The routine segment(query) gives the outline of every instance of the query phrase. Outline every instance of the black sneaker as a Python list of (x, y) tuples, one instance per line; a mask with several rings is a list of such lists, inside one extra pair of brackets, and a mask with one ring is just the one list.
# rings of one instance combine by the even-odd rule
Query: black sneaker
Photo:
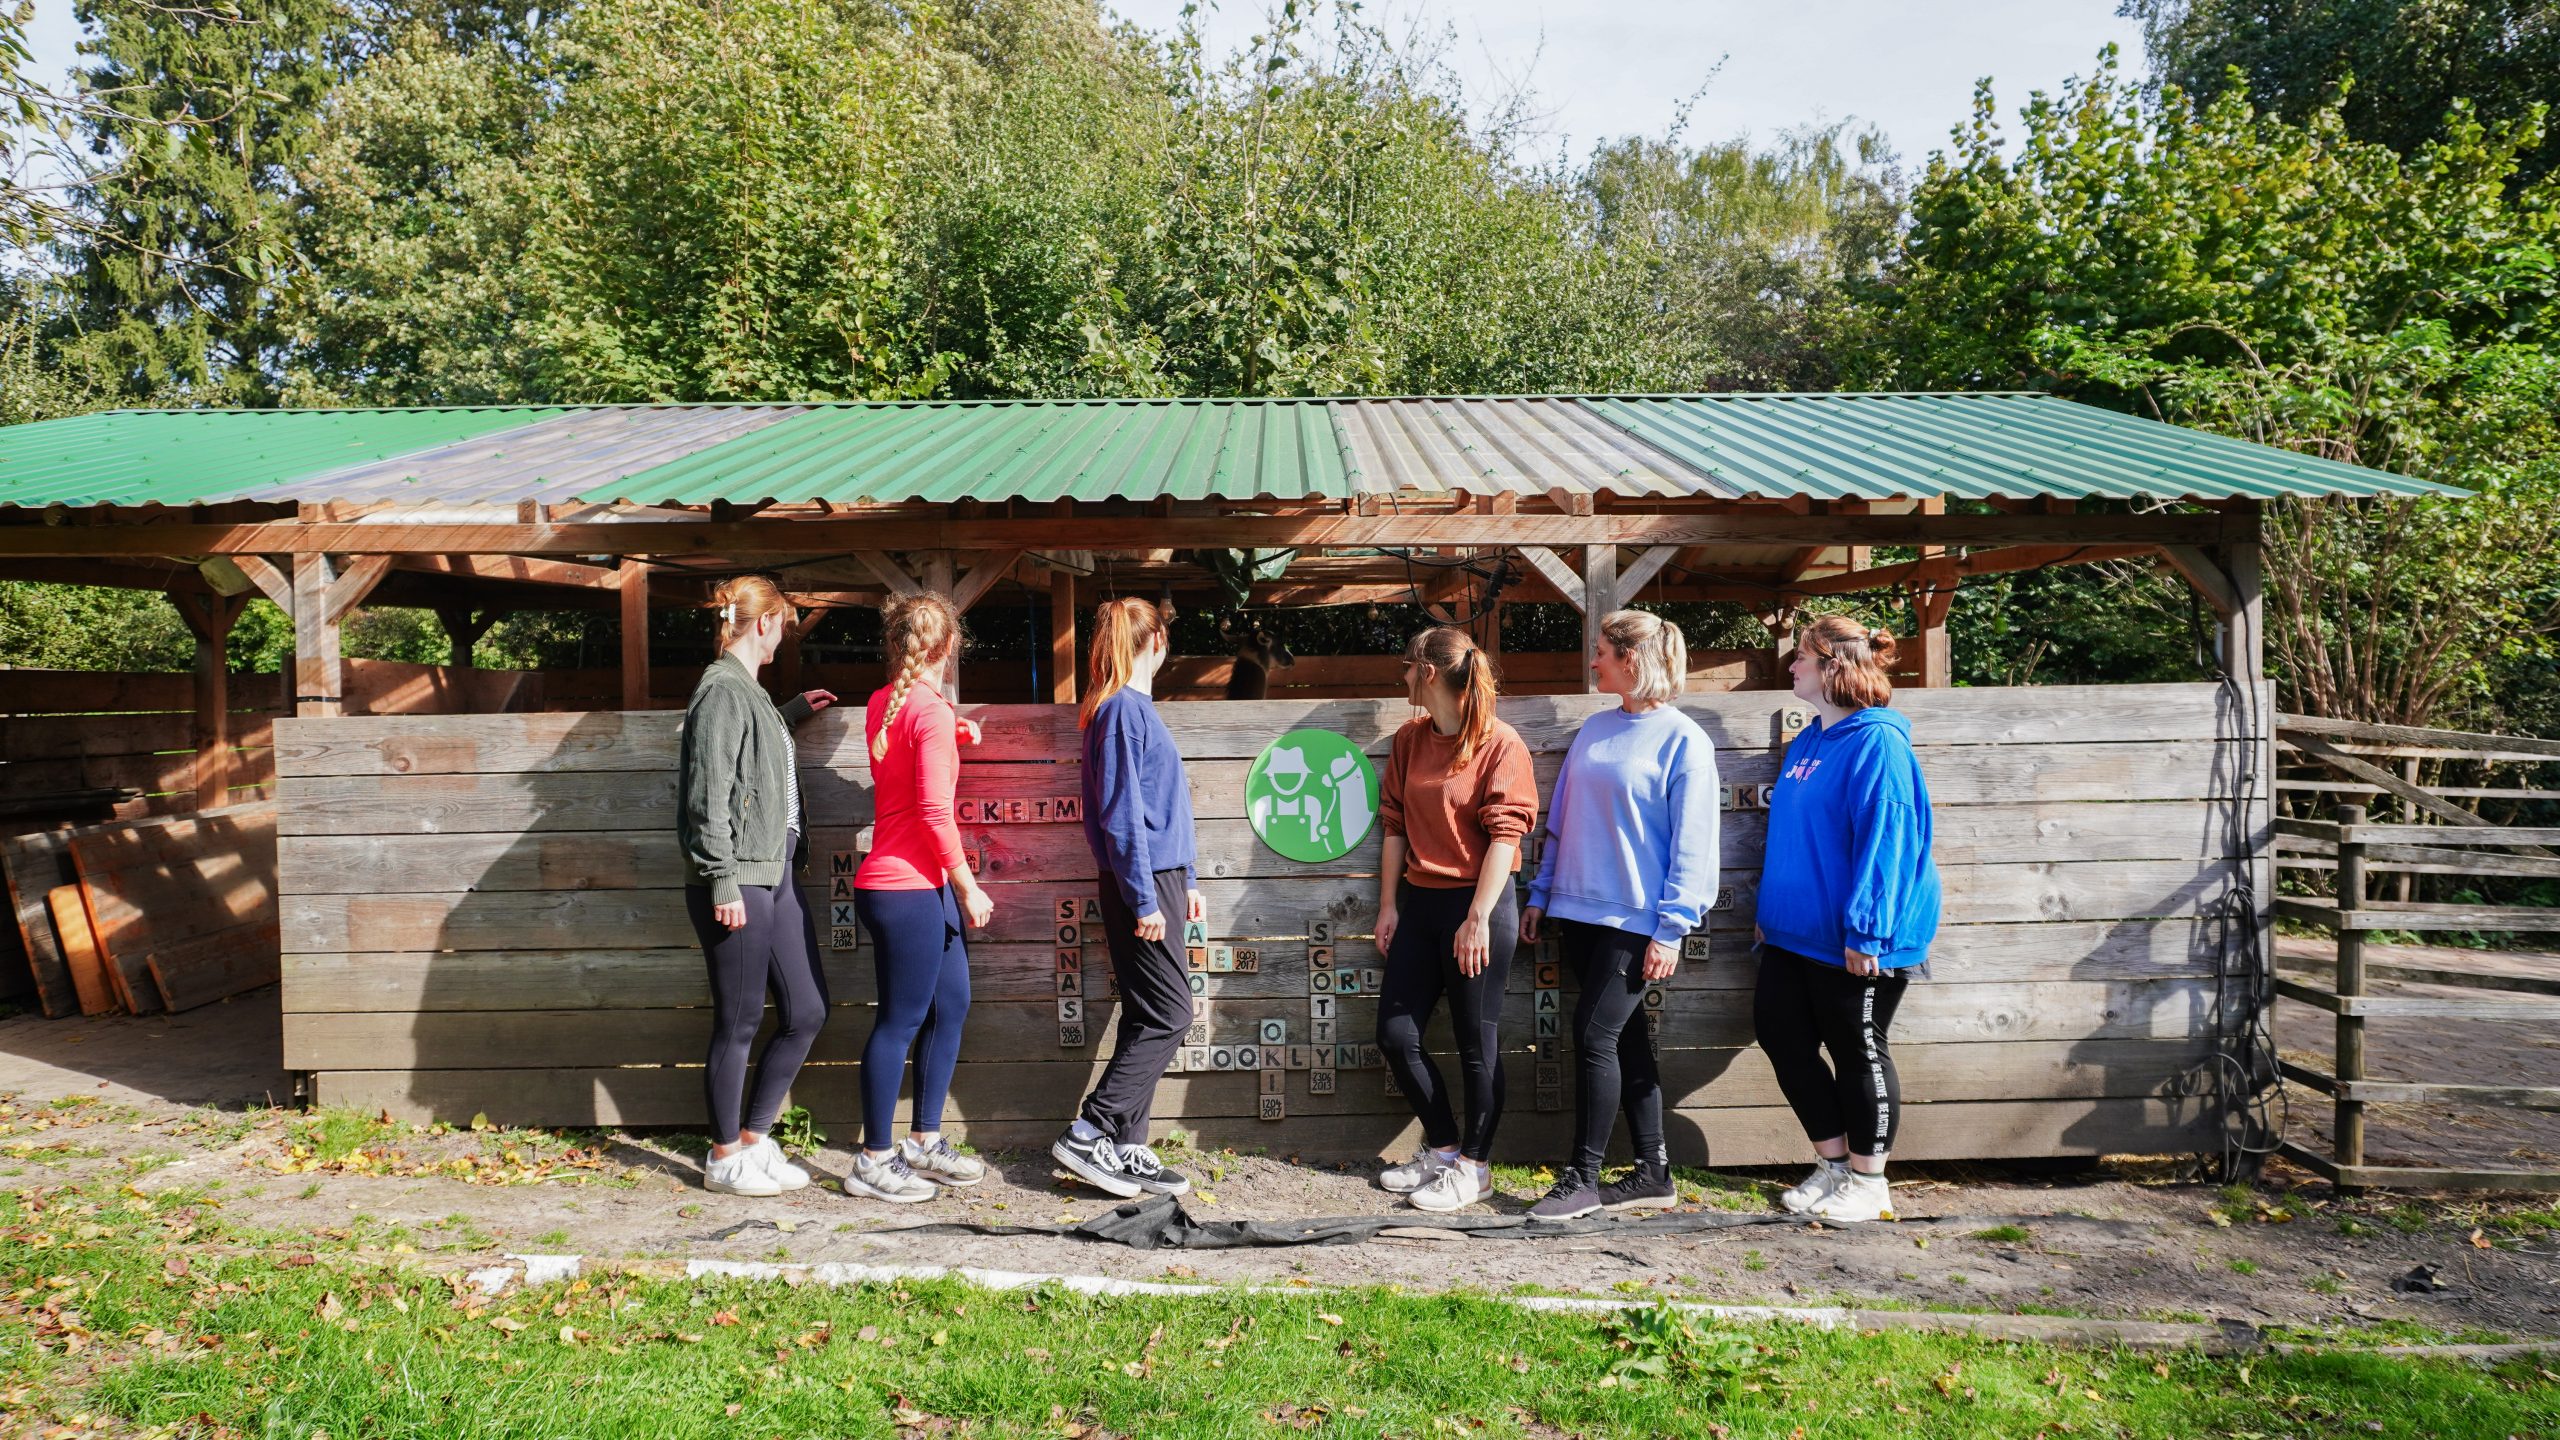
[(1543, 1221), (1567, 1221), (1581, 1218), (1599, 1211), (1602, 1206), (1601, 1196), (1590, 1175), (1577, 1167), (1569, 1167), (1560, 1174), (1548, 1193), (1531, 1207), (1527, 1218)]
[(1148, 1193), (1158, 1195), (1180, 1195), (1188, 1193), (1192, 1187), (1190, 1179), (1179, 1171), (1166, 1166), (1149, 1146), (1122, 1146), (1119, 1151), (1124, 1177)]
[(1080, 1139), (1072, 1125), (1051, 1147), (1052, 1158), (1070, 1174), (1112, 1195), (1128, 1198), (1143, 1194), (1143, 1187), (1125, 1173), (1117, 1144), (1109, 1137), (1098, 1134), (1090, 1140)]
[(1639, 1162), (1625, 1178), (1601, 1187), (1599, 1194), (1602, 1206), (1611, 1211), (1667, 1208), (1678, 1204), (1677, 1192), (1666, 1166)]

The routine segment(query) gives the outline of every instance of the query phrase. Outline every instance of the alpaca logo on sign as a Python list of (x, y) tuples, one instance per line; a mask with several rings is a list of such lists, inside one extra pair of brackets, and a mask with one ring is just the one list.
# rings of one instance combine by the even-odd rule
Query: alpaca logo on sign
[(1257, 836), (1274, 851), (1295, 861), (1318, 862), (1338, 859), (1359, 846), (1375, 823), (1379, 782), (1371, 760), (1344, 736), (1325, 730), (1303, 729), (1290, 732), (1266, 748), (1247, 775), (1247, 813)]

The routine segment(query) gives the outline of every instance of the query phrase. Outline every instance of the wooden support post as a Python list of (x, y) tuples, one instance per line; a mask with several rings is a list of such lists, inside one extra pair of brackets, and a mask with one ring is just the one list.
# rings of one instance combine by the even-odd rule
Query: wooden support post
[(476, 669), (473, 653), (478, 639), (484, 635), (498, 617), (498, 612), (481, 611), (467, 605), (437, 606), (435, 612), (449, 639), (449, 666), (458, 669)]
[(1919, 652), (1919, 685), (1926, 688), (1946, 688), (1952, 685), (1951, 647), (1946, 623), (1956, 592), (1952, 586), (1916, 589), (1912, 597), (1918, 628), (1915, 639)]
[(388, 553), (348, 557), (342, 567), (335, 556), (318, 553), (296, 553), (293, 564), (291, 613), (295, 631), (295, 712), (302, 718), (331, 718), (343, 714), (343, 661), (341, 651), (341, 629), (344, 618), (362, 603), (389, 570), (396, 557)]
[[(1616, 608), (1617, 584), (1617, 558), (1615, 544), (1586, 546), (1583, 578), (1584, 654), (1586, 658), (1596, 653), (1602, 641), (1601, 629), (1604, 618)], [(1584, 693), (1596, 692), (1596, 683), (1586, 663), (1583, 682)]]
[(1050, 702), (1057, 704), (1077, 703), (1079, 678), (1075, 639), (1077, 625), (1076, 576), (1070, 570), (1052, 570), (1050, 581)]
[(295, 715), (306, 718), (335, 717), (342, 713), (342, 662), (339, 627), (328, 614), (327, 598), (337, 572), (332, 556), (306, 552), (292, 557), (293, 602), (290, 607), (295, 639)]
[(195, 703), (193, 784), (196, 808), (203, 811), (226, 803), (231, 782), (232, 766), (226, 638), (245, 604), (247, 598), (173, 593), (171, 597), (195, 638), (194, 693)]
[[(620, 623), (621, 708), (627, 711), (650, 709), (649, 602), (649, 566), (643, 556), (624, 556), (617, 577)], [(796, 632), (791, 644), (796, 664), (797, 645)]]
[[(2342, 919), (2363, 908), (2367, 897), (2365, 846), (2347, 830), (2339, 841), (2335, 900)], [(2365, 1079), (2365, 1017), (2342, 1006), (2335, 1020), (2335, 1078), (2342, 1083)], [(2342, 1096), (2335, 1101), (2334, 1159), (2342, 1167), (2364, 1164), (2364, 1103)], [(2342, 998), (2365, 994), (2364, 931), (2342, 926), (2336, 933), (2337, 958), (2334, 993)], [(2340, 805), (2333, 815), (2342, 828), (2363, 824), (2366, 813), (2363, 806)]]
[[(955, 608), (966, 609), (957, 598), (956, 567), (953, 555), (949, 552), (932, 552), (923, 562), (921, 588), (954, 598)], [(958, 649), (956, 645), (947, 662), (942, 680), (942, 688), (946, 698), (952, 705), (958, 705), (960, 698), (958, 675)]]

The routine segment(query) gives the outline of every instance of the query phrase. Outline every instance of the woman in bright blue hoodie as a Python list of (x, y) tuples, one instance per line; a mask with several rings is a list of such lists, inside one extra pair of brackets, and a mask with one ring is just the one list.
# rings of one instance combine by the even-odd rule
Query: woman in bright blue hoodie
[(1816, 707), (1819, 716), (1790, 745), (1770, 799), (1757, 928), (1762, 951), (1755, 995), (1755, 1030), (1783, 1093), (1818, 1153), (1814, 1173), (1779, 1197), (1785, 1209), (1833, 1222), (1856, 1222), (1893, 1216), (1885, 1167), (1899, 1120), (1902, 1098), (1886, 1035), (1910, 978), (1922, 974), (1939, 919), (1940, 884), (1931, 856), (1932, 828), (1929, 797), (1903, 716), (1889, 709), (1894, 637), (1837, 615), (1819, 618), (1799, 631), (1791, 668), (1794, 694)]
[[(1549, 1193), (1529, 1213), (1534, 1220), (1569, 1220), (1600, 1210), (1662, 1207), (1673, 1204), (1656, 1049), (1643, 1013), (1646, 991), (1677, 970), (1682, 939), (1700, 926), (1718, 885), (1718, 781), (1711, 741), (1697, 722), (1671, 706), (1688, 672), (1684, 637), (1677, 627), (1647, 612), (1619, 611), (1605, 616), (1591, 666), (1599, 692), (1620, 696), (1620, 707), (1594, 714), (1579, 730), (1557, 778), (1545, 820), (1546, 839), (1521, 923), (1520, 935), (1533, 943), (1550, 924), (1581, 988), (1572, 1028), (1578, 1057), (1575, 1152)], [(1629, 1120), (1636, 1166), (1629, 1178), (1602, 1188), (1598, 1172), (1621, 1107)]]

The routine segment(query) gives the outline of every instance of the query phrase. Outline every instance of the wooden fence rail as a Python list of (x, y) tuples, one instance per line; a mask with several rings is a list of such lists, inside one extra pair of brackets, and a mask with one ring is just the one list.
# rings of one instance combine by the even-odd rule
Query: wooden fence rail
[[(2449, 1020), (2560, 1021), (2560, 985), (2539, 977), (2502, 975), (2447, 965), (2398, 963), (2368, 957), (2374, 931), (2560, 931), (2560, 907), (2447, 904), (2377, 898), (2376, 878), (2386, 875), (2560, 877), (2560, 862), (2547, 847), (2560, 843), (2560, 828), (2496, 825), (2454, 802), (2463, 791), (2419, 786), (2372, 763), (2414, 749), (2535, 761), (2560, 760), (2560, 742), (2280, 717), (2278, 742), (2346, 778), (2339, 784), (2395, 797), (2404, 814), (2440, 823), (2372, 824), (2363, 805), (2336, 805), (2331, 821), (2279, 817), (2273, 824), (2281, 873), (2332, 882), (2329, 898), (2278, 897), (2277, 915), (2332, 930), (2337, 952), (2326, 979), (2280, 977), (2274, 987), (2279, 998), (2311, 1006), (2335, 1017), (2335, 1053), (2331, 1071), (2283, 1061), (2284, 1078), (2334, 1098), (2331, 1154), (2287, 1139), (2279, 1153), (2346, 1188), (2381, 1187), (2560, 1190), (2560, 1171), (2376, 1165), (2366, 1160), (2368, 1105), (2429, 1102), (2560, 1110), (2560, 1089), (2372, 1079), (2367, 1023), (2375, 1018), (2420, 1017)], [(2371, 982), (2384, 979), (2457, 987), (2479, 993), (2449, 998), (2371, 994)]]

